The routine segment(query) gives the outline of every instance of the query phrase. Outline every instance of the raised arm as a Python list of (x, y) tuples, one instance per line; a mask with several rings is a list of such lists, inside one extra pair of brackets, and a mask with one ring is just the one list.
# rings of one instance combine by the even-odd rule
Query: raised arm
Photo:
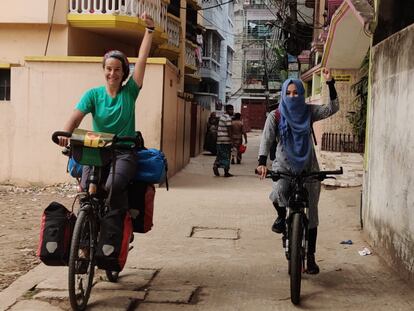
[(330, 99), (328, 103), (323, 105), (311, 105), (312, 118), (312, 122), (313, 122), (327, 118), (332, 115), (339, 111), (339, 101), (337, 97), (337, 93), (335, 87), (335, 81), (332, 76), (329, 69), (324, 68), (322, 71), (323, 76), (329, 89), (329, 93)]
[(147, 59), (151, 48), (152, 42), (152, 38), (155, 27), (154, 22), (151, 16), (144, 12), (140, 18), (144, 21), (146, 25), (146, 29), (143, 40), (142, 40), (138, 55), (138, 59), (135, 65), (133, 76), (133, 78), (137, 84), (140, 89), (142, 87)]

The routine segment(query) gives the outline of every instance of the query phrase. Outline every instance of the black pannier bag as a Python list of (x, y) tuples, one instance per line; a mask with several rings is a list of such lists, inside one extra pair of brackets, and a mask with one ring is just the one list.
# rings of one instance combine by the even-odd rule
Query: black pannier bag
[(127, 259), (129, 248), (129, 244), (132, 233), (131, 217), (128, 211), (121, 209), (116, 209), (108, 212), (100, 221), (100, 234), (98, 240), (98, 244), (95, 256), (97, 266), (101, 269), (113, 271), (122, 271)]
[(76, 220), (76, 216), (61, 204), (53, 201), (45, 210), (42, 216), (41, 225), (37, 255), (44, 264), (52, 266), (64, 266), (68, 264), (72, 234)]

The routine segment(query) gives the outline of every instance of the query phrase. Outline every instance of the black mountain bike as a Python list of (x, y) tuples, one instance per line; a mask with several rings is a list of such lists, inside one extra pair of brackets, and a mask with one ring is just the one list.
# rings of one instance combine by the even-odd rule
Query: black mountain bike
[(302, 272), (306, 271), (305, 262), (306, 262), (308, 245), (308, 209), (309, 205), (308, 196), (308, 192), (304, 185), (308, 183), (320, 181), (330, 178), (336, 178), (328, 175), (336, 175), (343, 174), (342, 166), (339, 170), (329, 171), (323, 171), (295, 174), (284, 172), (280, 172), (268, 171), (266, 177), (276, 181), (282, 178), (290, 182), (292, 191), (288, 201), (286, 217), (286, 228), (282, 238), (286, 256), (288, 263), (288, 269), (290, 276), (290, 285), (291, 299), (292, 303), (296, 305), (300, 303), (301, 280)]
[[(97, 247), (100, 231), (100, 220), (109, 210), (105, 203), (107, 194), (102, 188), (104, 171), (103, 167), (115, 161), (114, 152), (120, 149), (131, 149), (135, 148), (137, 141), (137, 137), (118, 137), (114, 135), (84, 131), (85, 135), (81, 135), (82, 140), (74, 141), (75, 131), (73, 136), (67, 132), (53, 132), (52, 139), (57, 145), (59, 142), (58, 137), (61, 136), (71, 138), (70, 145), (62, 152), (66, 155), (73, 155), (74, 152), (80, 152), (91, 167), (86, 189), (75, 197), (74, 205), (77, 199), (79, 203), (79, 209), (70, 245), (68, 285), (70, 303), (73, 310), (83, 310), (86, 308), (91, 292), (95, 270), (95, 251)], [(118, 278), (119, 272), (106, 270), (107, 279), (111, 282), (116, 282)]]

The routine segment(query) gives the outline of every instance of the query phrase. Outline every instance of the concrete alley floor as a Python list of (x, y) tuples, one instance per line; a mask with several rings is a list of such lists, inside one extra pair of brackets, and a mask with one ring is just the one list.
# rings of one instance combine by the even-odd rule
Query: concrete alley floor
[[(301, 305), (297, 307), (291, 304), (286, 260), (281, 245), (281, 237), (269, 230), (276, 214), (267, 197), (271, 188), (270, 180), (259, 180), (253, 173), (255, 167), (260, 132), (249, 133), (248, 148), (241, 165), (233, 165), (230, 172), (237, 175), (233, 178), (215, 177), (212, 171), (213, 156), (203, 155), (193, 158), (188, 166), (170, 180), (170, 192), (163, 188), (157, 189), (153, 230), (144, 235), (135, 234), (134, 248), (129, 255), (126, 268), (117, 284), (107, 283), (102, 275), (98, 275), (88, 310), (107, 310), (172, 311), (267, 310), (280, 311), (301, 309), (310, 310), (362, 310), (366, 311), (399, 310), (414, 310), (414, 289), (394, 274), (374, 252), (368, 256), (360, 256), (357, 251), (370, 246), (364, 241), (360, 227), (359, 210), (360, 188), (323, 189), (320, 201), (320, 222), (317, 249), (317, 260), (321, 270), (319, 275), (303, 275)], [(70, 310), (67, 298), (67, 268), (39, 265), (0, 293), (0, 310)], [(354, 245), (340, 245), (341, 240), (353, 240)]]

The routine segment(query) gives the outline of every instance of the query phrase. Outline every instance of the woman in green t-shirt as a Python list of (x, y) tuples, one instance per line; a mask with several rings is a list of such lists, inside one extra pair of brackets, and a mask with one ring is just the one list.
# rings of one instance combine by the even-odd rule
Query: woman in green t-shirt
[[(86, 114), (91, 113), (93, 118), (93, 131), (110, 133), (120, 136), (135, 136), (135, 103), (143, 83), (144, 76), (147, 59), (151, 48), (152, 40), (152, 35), (155, 29), (153, 19), (145, 12), (139, 17), (145, 22), (146, 30), (139, 50), (138, 59), (135, 65), (133, 73), (129, 79), (129, 63), (127, 58), (124, 53), (116, 50), (110, 51), (105, 54), (103, 58), (103, 67), (106, 84), (105, 85), (88, 90), (77, 104), (74, 111), (65, 125), (63, 130), (72, 133), (74, 129), (79, 126)], [(128, 201), (126, 189), (129, 182), (135, 174), (136, 168), (136, 156), (133, 151), (117, 151), (116, 157), (115, 176), (110, 172), (105, 186), (107, 190), (112, 189), (111, 201), (110, 204), (115, 208), (128, 208)], [(84, 166), (82, 174), (81, 186), (84, 190), (89, 173), (89, 167)], [(59, 145), (64, 146), (68, 146), (68, 138), (64, 137), (59, 137)]]

